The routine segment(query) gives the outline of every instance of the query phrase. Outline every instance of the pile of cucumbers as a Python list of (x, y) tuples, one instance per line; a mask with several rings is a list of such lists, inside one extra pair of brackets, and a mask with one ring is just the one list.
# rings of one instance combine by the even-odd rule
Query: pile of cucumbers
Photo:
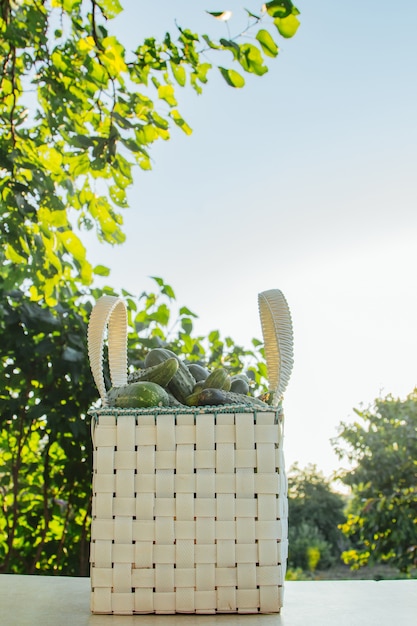
[(234, 404), (263, 407), (268, 407), (267, 403), (262, 400), (249, 395), (249, 379), (243, 374), (230, 376), (224, 368), (219, 367), (211, 371), (196, 363), (184, 363), (170, 350), (163, 348), (156, 348), (149, 351), (144, 362), (144, 368), (136, 371), (128, 376), (128, 384), (118, 387), (112, 387), (108, 392), (108, 405), (120, 408), (142, 408), (156, 406), (199, 406), (208, 405), (212, 406)]

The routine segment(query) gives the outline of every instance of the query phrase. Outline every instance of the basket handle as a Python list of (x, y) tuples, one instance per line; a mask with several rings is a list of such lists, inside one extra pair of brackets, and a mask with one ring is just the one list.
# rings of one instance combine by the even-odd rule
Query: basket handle
[[(107, 406), (108, 402), (103, 369), (103, 357), (105, 333), (108, 326), (108, 354), (111, 382), (113, 386), (121, 386), (127, 383), (127, 310), (124, 301), (116, 296), (104, 295), (99, 298), (93, 308), (88, 325), (88, 353), (93, 377), (101, 398), (103, 406)], [(277, 406), (289, 382), (293, 365), (293, 333), (291, 316), (288, 305), (281, 291), (276, 289), (258, 293), (258, 304), (264, 342), (265, 356), (268, 372), (269, 389), (272, 394), (272, 404)]]
[(292, 372), (293, 364), (293, 331), (291, 315), (286, 299), (280, 290), (272, 289), (258, 294), (258, 304), (264, 343), (265, 358), (268, 372), (269, 391), (272, 395), (272, 406), (278, 405), (287, 386)]
[(127, 310), (124, 301), (117, 296), (104, 295), (99, 298), (94, 306), (89, 319), (87, 338), (88, 344), (88, 353), (93, 377), (101, 398), (103, 406), (107, 406), (108, 402), (103, 369), (103, 357), (105, 333), (108, 327), (108, 348), (110, 377), (113, 386), (120, 386), (127, 383)]

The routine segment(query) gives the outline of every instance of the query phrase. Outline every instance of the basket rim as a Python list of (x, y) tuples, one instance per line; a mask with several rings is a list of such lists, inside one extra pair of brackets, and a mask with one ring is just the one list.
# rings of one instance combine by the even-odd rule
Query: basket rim
[(283, 411), (281, 406), (276, 407), (268, 406), (267, 407), (232, 404), (226, 405), (205, 405), (197, 407), (194, 406), (190, 407), (185, 405), (181, 406), (156, 406), (137, 408), (124, 408), (104, 406), (105, 407), (93, 407), (88, 410), (88, 414), (94, 417), (116, 415), (114, 416), (132, 415), (136, 416), (149, 415), (162, 415), (166, 414), (183, 415), (220, 414), (232, 414), (237, 413), (244, 414), (259, 414), (272, 413), (279, 417), (283, 416)]

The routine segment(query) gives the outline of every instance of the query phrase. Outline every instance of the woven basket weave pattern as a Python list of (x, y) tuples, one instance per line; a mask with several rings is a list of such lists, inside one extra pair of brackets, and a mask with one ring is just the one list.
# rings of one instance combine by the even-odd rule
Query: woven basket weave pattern
[(157, 613), (280, 612), (287, 554), (287, 494), (282, 447), (282, 420), (277, 411), (230, 412), (213, 409), (203, 411), (194, 410), (130, 411), (103, 409), (93, 413), (93, 439), (94, 461), (91, 549), (92, 611), (98, 613)]

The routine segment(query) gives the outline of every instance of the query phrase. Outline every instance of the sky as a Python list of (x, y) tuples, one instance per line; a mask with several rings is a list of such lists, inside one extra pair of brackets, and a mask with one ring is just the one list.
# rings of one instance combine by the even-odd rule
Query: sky
[[(291, 310), (294, 332), (294, 370), (284, 397), (286, 464), (314, 465), (327, 476), (345, 464), (336, 457), (330, 440), (337, 435), (339, 423), (357, 420), (354, 409), (366, 408), (382, 395), (404, 398), (417, 386), (417, 171), (417, 37), (417, 1), (406, 0), (394, 8), (389, 0), (340, 2), (333, 0), (298, 0), (301, 26), (293, 40), (280, 39), (280, 55), (269, 63), (269, 72), (262, 77), (247, 77), (243, 90), (233, 90), (214, 71), (201, 97), (188, 88), (178, 92), (179, 109), (194, 131), (190, 138), (175, 129), (170, 140), (152, 148), (153, 171), (135, 171), (135, 182), (129, 192), (129, 209), (124, 212), (126, 243), (114, 248), (88, 241), (90, 261), (111, 267), (106, 283), (139, 294), (154, 287), (149, 276), (161, 276), (174, 288), (179, 303), (198, 313), (196, 332), (206, 333), (215, 328), (248, 348), (252, 337), (262, 338), (256, 294), (276, 287), (283, 292)], [(232, 35), (240, 30), (243, 7), (257, 12), (259, 3), (159, 0), (123, 0), (124, 12), (109, 26), (132, 49), (146, 36), (162, 37), (166, 31), (175, 32), (175, 21), (195, 31), (227, 36), (225, 24), (219, 24), (204, 11), (233, 10), (229, 26)]]

